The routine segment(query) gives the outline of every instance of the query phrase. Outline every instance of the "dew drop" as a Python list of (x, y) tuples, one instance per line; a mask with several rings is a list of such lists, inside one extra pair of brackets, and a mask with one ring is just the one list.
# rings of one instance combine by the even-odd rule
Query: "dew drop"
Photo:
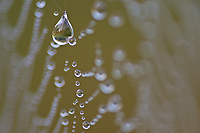
[(67, 126), (69, 123), (68, 119), (67, 118), (63, 118), (63, 121), (62, 119), (61, 123), (63, 126)]
[(104, 83), (100, 83), (99, 85), (99, 89), (105, 94), (109, 94), (113, 92), (115, 89), (115, 87), (113, 83), (113, 80), (109, 79), (107, 79)]
[(85, 31), (89, 36), (89, 34), (93, 34), (94, 33), (94, 29), (90, 27), (89, 27), (85, 29)]
[(99, 109), (98, 107), (98, 112), (101, 114), (105, 114), (107, 111), (106, 104), (100, 104)]
[(36, 1), (36, 6), (39, 8), (44, 8), (46, 4), (46, 1), (38, 1), (37, 3)]
[(69, 67), (65, 67), (64, 70), (64, 72), (67, 72), (71, 69)]
[(70, 39), (69, 37), (69, 45), (71, 46), (75, 46), (76, 44), (76, 38), (75, 37), (71, 37)]
[(125, 51), (121, 49), (118, 49), (114, 51), (113, 54), (113, 60), (118, 61), (116, 62), (121, 62), (125, 60), (126, 56), (126, 52)]
[(75, 84), (77, 87), (80, 86), (80, 82), (78, 81), (76, 81)]
[(35, 13), (34, 13), (36, 17), (42, 17), (44, 15), (44, 11), (38, 8), (39, 9), (36, 9)]
[(83, 129), (87, 130), (88, 129), (90, 128), (90, 123), (88, 121), (84, 121), (82, 124)]
[(82, 108), (84, 108), (84, 103), (80, 103), (79, 107)]
[(70, 22), (69, 23), (68, 17), (66, 11), (65, 11), (62, 16), (60, 20), (57, 23), (54, 28), (52, 32), (52, 35), (54, 42), (58, 43), (60, 45), (64, 45), (68, 43), (70, 37), (71, 38), (72, 38), (74, 34), (73, 28)]
[(96, 123), (93, 121), (90, 122), (91, 125), (95, 125)]
[(69, 113), (64, 109), (60, 111), (60, 115), (61, 117), (65, 117), (69, 115)]
[(73, 124), (76, 124), (76, 121), (74, 119)]
[(57, 53), (57, 50), (53, 48), (50, 46), (49, 45), (47, 52), (48, 55), (53, 56)]
[(76, 96), (80, 98), (84, 96), (84, 94), (82, 90), (80, 89), (79, 88), (76, 92)]
[(80, 115), (84, 115), (84, 111), (82, 109), (80, 112)]
[(59, 14), (59, 12), (58, 11), (54, 11), (53, 15), (56, 16), (60, 15)]
[(85, 116), (82, 116), (81, 119), (84, 120), (85, 120)]
[(107, 77), (107, 75), (103, 69), (101, 69), (97, 70), (97, 72), (95, 74), (95, 79), (99, 81), (104, 81)]
[(70, 62), (67, 60), (65, 60), (66, 65), (68, 63)]
[(74, 72), (74, 74), (76, 77), (80, 77), (81, 75), (81, 71), (78, 69), (77, 68)]
[(108, 111), (114, 113), (116, 113), (120, 111), (123, 107), (123, 105), (121, 101), (121, 96), (117, 94), (116, 94), (112, 96), (111, 96), (108, 101), (107, 106), (106, 106)]
[(126, 133), (131, 132), (136, 128), (137, 124), (138, 123), (134, 123), (137, 121), (134, 121), (130, 119), (131, 120), (127, 120), (121, 123), (120, 128), (121, 131), (124, 132), (128, 132)]
[(77, 67), (77, 62), (73, 61), (72, 63), (72, 67), (75, 67), (73, 68)]
[(101, 1), (95, 1), (91, 10), (91, 14), (94, 19), (99, 21), (104, 19), (107, 15), (107, 6), (105, 2)]
[(69, 110), (69, 114), (74, 114), (75, 113), (75, 109), (74, 108), (70, 108)]
[(84, 30), (83, 29), (80, 33), (81, 38), (82, 37), (86, 36), (86, 34)]
[(56, 65), (54, 61), (49, 61), (47, 64), (47, 69), (52, 70), (54, 70), (56, 67)]
[(119, 28), (123, 26), (124, 24), (124, 17), (120, 14), (122, 13), (116, 12), (114, 13), (109, 17), (108, 22), (109, 23), (111, 27), (115, 28)]
[(55, 48), (59, 48), (60, 46), (60, 45), (52, 41), (51, 44), (52, 47)]
[(103, 59), (100, 57), (96, 57), (96, 59), (94, 61), (95, 65), (98, 66), (102, 66), (103, 64)]
[(54, 79), (54, 84), (58, 87), (63, 87), (65, 85), (65, 81), (63, 77), (61, 76), (55, 76)]

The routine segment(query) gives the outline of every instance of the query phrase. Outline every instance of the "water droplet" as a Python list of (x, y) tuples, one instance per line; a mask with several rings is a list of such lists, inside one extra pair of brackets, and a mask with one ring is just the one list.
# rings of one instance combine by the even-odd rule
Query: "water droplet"
[(71, 69), (69, 67), (65, 67), (64, 70), (64, 72), (67, 72)]
[(67, 126), (69, 123), (68, 119), (67, 118), (63, 118), (61, 122), (61, 123), (63, 126)]
[(93, 118), (93, 120), (91, 121), (98, 122), (98, 119), (97, 118)]
[(88, 34), (93, 34), (94, 33), (94, 29), (90, 27), (86, 28), (85, 32)]
[(114, 113), (116, 113), (120, 111), (123, 107), (123, 105), (121, 101), (121, 96), (117, 94), (116, 94), (112, 96), (111, 96), (108, 101), (107, 106), (106, 106), (108, 111)]
[(74, 115), (74, 119), (76, 119), (76, 115)]
[(37, 3), (36, 1), (36, 6), (39, 8), (44, 8), (46, 4), (46, 1), (38, 1)]
[(107, 15), (107, 6), (105, 2), (101, 1), (95, 1), (91, 10), (91, 14), (94, 19), (99, 21), (104, 19)]
[(95, 65), (98, 66), (102, 66), (103, 64), (103, 59), (100, 57), (96, 57), (96, 59), (94, 61)]
[(99, 69), (99, 71), (98, 69), (95, 75), (95, 79), (99, 81), (104, 81), (107, 77), (107, 75), (103, 69)]
[(73, 37), (74, 33), (73, 28), (71, 24), (68, 19), (68, 17), (66, 11), (65, 11), (61, 18), (55, 26), (52, 32), (52, 36), (54, 41), (60, 45), (64, 45), (68, 43), (69, 39), (69, 38)]
[(69, 45), (71, 46), (75, 46), (76, 44), (76, 38), (75, 37), (71, 37), (70, 39), (69, 37)]
[(86, 36), (86, 34), (84, 30), (83, 29), (80, 33), (81, 38), (82, 37)]
[(75, 113), (75, 109), (74, 108), (70, 108), (69, 110), (69, 114), (74, 114)]
[(54, 11), (53, 15), (56, 16), (60, 15), (59, 14), (59, 12), (58, 11)]
[(95, 125), (96, 123), (93, 121), (90, 122), (91, 125)]
[(131, 119), (127, 120), (121, 123), (120, 128), (121, 131), (124, 132), (133, 132), (131, 131), (135, 130), (136, 126), (138, 125), (137, 121), (135, 121)]
[(75, 132), (74, 128), (72, 131), (73, 132)]
[(82, 108), (84, 108), (84, 103), (80, 103), (79, 107)]
[(96, 24), (97, 23), (93, 20), (91, 20), (89, 24), (89, 27), (94, 27)]
[(78, 81), (76, 81), (75, 84), (77, 87), (80, 86), (80, 82)]
[(59, 48), (60, 46), (60, 45), (52, 41), (51, 44), (52, 47), (55, 48)]
[(98, 112), (101, 114), (105, 114), (107, 111), (106, 104), (100, 104), (99, 109), (98, 107)]
[(126, 52), (125, 51), (121, 49), (118, 49), (114, 51), (113, 54), (113, 60), (118, 61), (116, 62), (121, 62), (125, 60), (126, 56)]
[(115, 87), (113, 83), (113, 80), (109, 79), (107, 79), (104, 83), (100, 83), (99, 85), (99, 89), (105, 94), (109, 94), (113, 92), (115, 89)]
[(76, 121), (74, 119), (73, 124), (76, 124)]
[(123, 74), (121, 70), (121, 63), (117, 62), (114, 62), (113, 65), (112, 72), (111, 70), (111, 75), (113, 79), (118, 80), (122, 78), (123, 76)]
[(84, 115), (84, 111), (82, 109), (80, 112), (80, 115)]
[(80, 98), (84, 96), (84, 94), (82, 90), (80, 89), (79, 88), (76, 92), (76, 96)]
[(84, 120), (85, 120), (85, 116), (82, 116), (81, 119)]
[(95, 117), (98, 119), (101, 119), (102, 117), (103, 116), (99, 114)]
[(50, 70), (54, 70), (56, 66), (55, 62), (53, 61), (48, 61), (47, 66), (48, 69)]
[(37, 8), (34, 14), (35, 14), (36, 17), (42, 17), (44, 15), (44, 11), (39, 8)]
[(74, 74), (76, 77), (80, 77), (81, 75), (81, 71), (78, 69), (77, 68), (74, 72)]
[(84, 121), (82, 124), (83, 129), (87, 129), (86, 130), (90, 128), (90, 123), (88, 121)]
[(65, 62), (66, 64), (70, 62), (68, 61), (67, 59)]
[(47, 51), (48, 55), (53, 56), (57, 53), (57, 50), (53, 48), (50, 46), (49, 46)]
[(73, 105), (76, 105), (78, 103), (78, 99), (76, 99), (73, 103)]
[(65, 85), (65, 81), (63, 77), (61, 76), (57, 76), (55, 77), (54, 78), (54, 84), (58, 87), (63, 87)]
[(114, 13), (109, 17), (108, 22), (110, 25), (111, 26), (114, 28), (119, 28), (124, 25), (124, 18), (121, 14), (120, 12), (116, 12)]
[(65, 117), (69, 115), (69, 113), (64, 109), (60, 111), (60, 115), (61, 117)]
[(72, 67), (77, 67), (77, 62), (73, 61), (72, 63)]

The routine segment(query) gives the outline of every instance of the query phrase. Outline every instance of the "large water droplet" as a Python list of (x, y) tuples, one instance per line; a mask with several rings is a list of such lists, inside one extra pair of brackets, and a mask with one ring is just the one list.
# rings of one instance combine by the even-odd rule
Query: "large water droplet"
[(84, 121), (82, 124), (83, 129), (87, 129), (86, 130), (90, 128), (90, 123), (88, 121)]
[(74, 74), (76, 77), (80, 77), (81, 75), (81, 71), (78, 69), (77, 68), (74, 72)]
[(107, 15), (107, 6), (105, 2), (101, 1), (95, 1), (91, 10), (91, 14), (94, 19), (99, 21), (104, 19)]
[(46, 4), (46, 1), (42, 1), (44, 0), (36, 2), (36, 6), (39, 8), (44, 8)]
[(104, 94), (108, 94), (112, 93), (115, 89), (115, 87), (113, 83), (113, 80), (109, 79), (108, 79), (103, 83), (99, 84), (99, 88)]
[(116, 113), (120, 111), (123, 107), (123, 105), (121, 101), (121, 96), (117, 94), (116, 94), (112, 96), (111, 96), (108, 101), (107, 106), (106, 106), (108, 111), (114, 113)]
[(74, 108), (70, 108), (69, 110), (69, 114), (74, 114), (75, 113), (75, 109)]
[(68, 19), (66, 11), (65, 11), (61, 18), (55, 26), (52, 32), (52, 36), (54, 41), (60, 45), (64, 45), (68, 43), (69, 42), (69, 38), (73, 37), (74, 33), (73, 28), (71, 24)]
[(61, 76), (57, 76), (55, 77), (54, 78), (54, 84), (58, 87), (63, 87), (65, 85), (65, 81), (63, 77)]
[(95, 79), (99, 81), (104, 81), (107, 77), (107, 75), (103, 69), (101, 69), (97, 70), (97, 72), (95, 74)]
[(63, 118), (61, 122), (61, 123), (63, 126), (67, 126), (69, 123), (68, 119), (67, 118)]
[(80, 98), (84, 96), (84, 94), (82, 90), (80, 89), (79, 88), (76, 92), (76, 96)]
[(69, 113), (64, 109), (60, 111), (60, 115), (61, 117), (65, 117), (69, 115)]
[(110, 25), (111, 26), (114, 28), (119, 28), (124, 25), (124, 17), (120, 14), (122, 13), (116, 12), (114, 13), (109, 17), (108, 22)]

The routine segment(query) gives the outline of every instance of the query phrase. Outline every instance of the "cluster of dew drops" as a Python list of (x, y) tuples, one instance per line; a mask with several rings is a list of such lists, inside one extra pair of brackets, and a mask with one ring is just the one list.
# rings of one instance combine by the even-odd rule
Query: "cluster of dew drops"
[[(96, 57), (94, 61), (95, 66), (91, 70), (87, 72), (82, 72), (79, 68), (78, 70), (78, 65), (76, 61), (72, 61), (70, 66), (68, 60), (65, 61), (64, 72), (70, 71), (70, 69), (74, 69), (74, 75), (76, 78), (83, 77), (94, 77), (97, 81), (101, 82), (99, 86), (89, 98), (83, 102), (79, 102), (79, 99), (84, 96), (84, 91), (80, 87), (81, 83), (77, 80), (75, 81), (75, 85), (78, 89), (76, 90), (75, 94), (77, 98), (73, 101), (73, 105), (78, 107), (82, 122), (82, 128), (85, 130), (91, 129), (89, 128), (94, 125), (102, 118), (104, 114), (108, 112), (117, 113), (117, 120), (121, 120), (123, 115), (120, 111), (123, 107), (122, 100), (120, 95), (116, 94), (109, 98), (107, 104), (103, 103), (99, 105), (98, 112), (94, 118), (90, 121), (86, 121), (86, 117), (84, 116), (85, 112), (84, 111), (84, 107), (88, 104), (101, 92), (105, 94), (111, 94), (115, 89), (115, 87), (113, 79), (115, 79), (120, 79), (122, 76), (121, 72), (117, 69), (112, 69), (116, 71), (113, 72), (113, 78), (107, 78), (107, 75), (105, 71), (101, 66), (103, 65), (103, 60), (101, 56), (102, 52), (98, 43), (95, 51)], [(107, 3), (99, 0), (94, 2), (91, 11), (91, 16), (95, 19), (91, 21), (86, 29), (81, 31), (77, 39), (81, 39), (87, 35), (94, 33), (94, 28), (96, 24), (96, 21), (100, 21), (105, 19), (108, 14), (107, 7)], [(69, 123), (68, 116), (73, 115), (73, 119), (74, 119), (72, 128), (72, 132), (75, 132), (76, 124), (76, 114), (75, 116), (76, 108), (70, 108), (69, 110), (63, 109), (59, 112), (62, 119), (61, 123), (65, 128), (63, 130), (67, 132)], [(108, 21), (109, 25), (114, 28), (121, 28), (124, 24), (124, 18), (120, 11), (115, 11), (109, 16)], [(60, 43), (52, 41), (47, 51), (48, 56), (53, 56), (57, 53), (56, 49), (60, 47), (60, 45), (64, 45), (67, 43)], [(61, 91), (62, 87), (65, 85), (65, 81), (64, 77), (60, 76), (54, 76), (54, 83), (57, 89), (57, 91)], [(121, 62), (125, 60), (126, 55), (124, 51), (120, 50), (115, 50), (113, 58), (116, 62)], [(76, 45), (76, 38), (72, 37), (74, 33), (70, 33), (73, 34), (65, 40), (72, 46)], [(56, 66), (55, 61), (49, 61), (47, 68), (50, 70), (54, 70)], [(37, 1), (36, 6), (40, 9), (45, 7), (46, 3), (45, 1)], [(41, 16), (42, 14), (41, 10), (36, 10), (35, 15)], [(66, 15), (64, 19), (66, 19), (71, 27), (71, 32), (73, 32), (73, 29)], [(52, 14), (55, 16), (58, 16), (60, 12), (56, 11)], [(125, 129), (122, 131), (128, 131), (128, 128), (121, 127)]]

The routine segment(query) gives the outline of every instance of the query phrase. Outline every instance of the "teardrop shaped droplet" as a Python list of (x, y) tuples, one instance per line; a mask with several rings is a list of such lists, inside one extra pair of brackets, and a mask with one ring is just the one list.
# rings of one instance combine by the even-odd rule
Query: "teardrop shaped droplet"
[(61, 18), (55, 26), (52, 32), (52, 36), (54, 41), (60, 45), (64, 45), (68, 43), (69, 38), (72, 38), (74, 34), (73, 28), (71, 24), (68, 19), (66, 11), (65, 11)]

